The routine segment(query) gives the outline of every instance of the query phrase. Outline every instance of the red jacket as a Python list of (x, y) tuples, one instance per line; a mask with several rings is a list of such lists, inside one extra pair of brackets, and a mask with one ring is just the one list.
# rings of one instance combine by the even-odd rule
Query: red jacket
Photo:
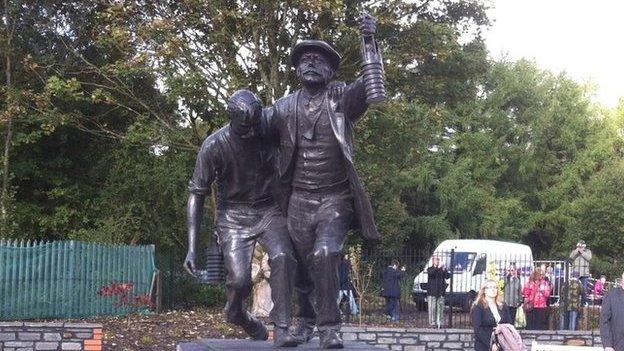
[(540, 279), (540, 282), (528, 281), (523, 290), (523, 294), (526, 301), (533, 301), (534, 308), (546, 308), (548, 305), (548, 299), (551, 294), (551, 286), (549, 282), (544, 279)]
[(596, 298), (603, 298), (604, 294), (604, 285), (601, 280), (597, 280), (595, 283), (594, 288), (594, 294)]

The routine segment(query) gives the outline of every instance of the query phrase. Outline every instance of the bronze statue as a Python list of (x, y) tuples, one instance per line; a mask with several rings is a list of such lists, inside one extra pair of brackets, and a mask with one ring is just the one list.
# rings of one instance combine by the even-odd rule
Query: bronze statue
[(196, 250), (205, 197), (210, 194), (212, 183), (216, 182), (216, 235), (224, 256), (227, 302), (225, 310), (228, 321), (241, 327), (255, 340), (265, 340), (269, 337), (265, 326), (246, 311), (245, 300), (252, 290), (251, 271), (252, 255), (257, 241), (265, 248), (269, 255), (271, 295), (275, 305), (270, 314), (270, 318), (275, 327), (274, 345), (281, 347), (298, 346), (289, 328), (292, 320), (291, 305), (291, 295), (296, 264), (293, 248), (288, 234), (286, 220), (271, 193), (273, 170), (272, 154), (260, 139), (259, 133), (262, 104), (255, 94), (246, 90), (239, 90), (233, 94), (228, 104), (230, 123), (207, 138), (200, 149), (192, 178), (189, 184), (190, 193), (187, 207), (189, 248), (184, 267), (191, 274), (196, 275)]
[[(338, 334), (341, 324), (340, 312), (336, 301), (339, 291), (339, 270), (341, 254), (348, 230), (356, 227), (366, 239), (380, 239), (373, 217), (372, 207), (354, 167), (353, 134), (354, 125), (367, 109), (367, 89), (371, 102), (379, 102), (386, 97), (382, 78), (380, 89), (379, 64), (365, 71), (370, 76), (362, 76), (344, 88), (342, 95), (334, 96), (329, 92), (328, 85), (339, 66), (341, 57), (328, 43), (317, 40), (305, 40), (298, 43), (291, 52), (291, 60), (302, 88), (277, 101), (273, 107), (265, 108), (263, 112), (263, 138), (271, 142), (279, 151), (276, 166), (280, 191), (276, 193), (281, 207), (287, 210), (288, 229), (300, 263), (295, 286), (298, 296), (300, 324), (296, 334), (300, 342), (310, 340), (315, 324), (320, 333), (320, 344), (322, 348), (343, 348), (343, 343)], [(365, 37), (372, 37), (376, 31), (376, 20), (370, 16), (364, 16), (361, 23), (361, 34)], [(363, 51), (377, 50), (376, 44), (372, 46), (370, 40), (365, 40)]]
[[(373, 17), (364, 15), (361, 22), (362, 46), (362, 75), (352, 84), (329, 84), (340, 64), (341, 57), (328, 43), (317, 40), (305, 40), (298, 43), (291, 52), (291, 60), (302, 88), (261, 111), (261, 103), (255, 94), (245, 90), (237, 91), (229, 101), (227, 110), (232, 122), (205, 140), (199, 153), (193, 177), (189, 185), (188, 218), (189, 251), (184, 266), (191, 274), (195, 274), (196, 249), (204, 201), (214, 180), (217, 186), (217, 204), (216, 233), (224, 256), (227, 296), (226, 312), (228, 321), (241, 326), (253, 339), (267, 339), (266, 327), (245, 310), (244, 303), (251, 290), (251, 263), (253, 250), (257, 240), (269, 252), (270, 283), (274, 305), (270, 317), (275, 326), (275, 346), (293, 346), (310, 340), (315, 324), (319, 330), (321, 348), (343, 348), (343, 343), (338, 334), (341, 324), (340, 313), (336, 300), (340, 288), (339, 275), (340, 258), (349, 228), (357, 228), (366, 239), (376, 240), (380, 237), (373, 218), (372, 207), (354, 167), (353, 134), (354, 124), (367, 110), (368, 104), (383, 101), (386, 97), (381, 56), (374, 38), (377, 23)], [(289, 329), (291, 322), (291, 293), (293, 284), (298, 294), (300, 324), (294, 336)]]

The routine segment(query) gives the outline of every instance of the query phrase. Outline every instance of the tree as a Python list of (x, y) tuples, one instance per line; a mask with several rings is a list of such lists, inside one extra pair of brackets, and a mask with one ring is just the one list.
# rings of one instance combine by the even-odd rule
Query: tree
[[(415, 128), (415, 123), (425, 121), (428, 111), (444, 111), (441, 100), (451, 104), (474, 97), (477, 91), (475, 80), (486, 71), (485, 50), (478, 31), (488, 23), (484, 6), (475, 2), (424, 1), (420, 2), (298, 1), (270, 2), (257, 1), (167, 2), (124, 1), (107, 3), (75, 0), (58, 3), (21, 1), (13, 3), (21, 9), (16, 20), (15, 54), (20, 80), (16, 85), (25, 88), (24, 117), (17, 126), (13, 152), (21, 156), (11, 172), (15, 175), (16, 224), (23, 236), (49, 239), (70, 237), (104, 241), (151, 242), (174, 243), (183, 233), (183, 186), (192, 166), (193, 153), (206, 135), (224, 124), (224, 102), (233, 90), (244, 87), (259, 91), (267, 103), (296, 88), (294, 73), (289, 67), (289, 50), (297, 40), (309, 37), (329, 40), (344, 56), (339, 78), (351, 80), (358, 70), (359, 48), (357, 17), (366, 8), (380, 19), (379, 38), (387, 59), (387, 74), (396, 103), (374, 110), (357, 131), (364, 135), (360, 159), (370, 190), (380, 196), (375, 205), (382, 230), (395, 245), (414, 233), (406, 231), (413, 219), (404, 211), (406, 198), (393, 198), (391, 190), (401, 191), (412, 179), (407, 169), (417, 163), (416, 151), (440, 137), (441, 122), (424, 132), (418, 146), (403, 148), (389, 134), (380, 142), (371, 128), (391, 127), (404, 134), (399, 141), (411, 144), (415, 139), (402, 127)], [(393, 188), (385, 190), (372, 182), (392, 179), (392, 174), (383, 170), (403, 170), (402, 179), (392, 180)], [(164, 194), (152, 194), (135, 190), (152, 184), (168, 185)], [(395, 165), (379, 156), (385, 151), (396, 152)], [(426, 222), (443, 224), (438, 213), (418, 224), (422, 228)], [(412, 110), (417, 113), (403, 122), (395, 113)], [(467, 44), (459, 44), (459, 37), (476, 29)], [(415, 80), (427, 87), (419, 91), (412, 88)], [(156, 221), (158, 212), (166, 212), (165, 221)], [(158, 169), (147, 177), (140, 173)], [(402, 45), (401, 38), (412, 41)]]
[(555, 245), (556, 250), (565, 252), (574, 246), (574, 242), (580, 239), (585, 239), (595, 255), (591, 263), (597, 274), (620, 272), (624, 269), (624, 263), (618, 258), (623, 247), (620, 239), (624, 233), (624, 219), (622, 210), (624, 209), (622, 178), (624, 167), (624, 101), (623, 99), (614, 111), (604, 111), (604, 118), (597, 121), (597, 131), (588, 142), (589, 146), (576, 163), (567, 170), (570, 178), (575, 180), (577, 195), (567, 208), (570, 218), (566, 227), (566, 239)]
[[(75, 238), (95, 241), (184, 245), (184, 200), (195, 153), (204, 138), (226, 122), (224, 108), (228, 96), (236, 89), (248, 88), (259, 92), (267, 105), (298, 87), (289, 62), (289, 50), (299, 38), (327, 39), (343, 56), (337, 80), (351, 81), (359, 72), (358, 15), (365, 9), (379, 18), (378, 40), (383, 51), (390, 98), (386, 104), (371, 108), (356, 128), (356, 165), (370, 194), (385, 249), (395, 252), (407, 247), (421, 247), (448, 238), (496, 238), (525, 242), (533, 246), (535, 255), (562, 255), (587, 226), (597, 227), (594, 246), (604, 247), (608, 257), (620, 218), (603, 201), (616, 201), (618, 175), (622, 155), (623, 103), (615, 113), (591, 105), (586, 88), (561, 75), (542, 70), (530, 61), (490, 62), (480, 32), (490, 25), (483, 2), (428, 0), (415, 1), (293, 0), (274, 2), (253, 0), (96, 2), (80, 0), (53, 2), (3, 1), (2, 54), (0, 104), (3, 157), (3, 236), (45, 239)], [(607, 217), (612, 226), (599, 226), (594, 220)], [(354, 234), (352, 244), (361, 240)]]
[[(9, 107), (7, 106), (3, 114), (3, 120), (6, 119), (6, 130), (4, 150), (2, 174), (3, 175), (1, 192), (0, 193), (0, 213), (2, 224), (2, 232), (7, 232), (8, 216), (7, 210), (9, 194), (9, 171), (10, 149), (13, 131), (13, 117)], [(11, 44), (14, 28), (11, 22), (11, 15), (7, 0), (4, 0), (3, 32), (6, 43), (3, 43), (5, 70), (5, 79), (6, 83), (5, 88), (7, 94), (12, 87), (12, 69)]]

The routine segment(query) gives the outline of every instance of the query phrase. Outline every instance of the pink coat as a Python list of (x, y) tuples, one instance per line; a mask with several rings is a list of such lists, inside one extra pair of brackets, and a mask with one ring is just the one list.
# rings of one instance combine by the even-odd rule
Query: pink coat
[(534, 308), (546, 308), (548, 305), (548, 299), (551, 294), (551, 286), (549, 282), (544, 279), (540, 279), (540, 282), (528, 281), (523, 290), (523, 295), (526, 301), (532, 300), (533, 302)]
[(602, 298), (604, 295), (604, 284), (602, 283), (603, 282), (599, 280), (595, 282), (594, 289), (594, 294), (596, 298)]
[[(508, 351), (527, 351), (526, 347), (523, 343), (522, 339), (520, 335), (513, 325), (509, 324), (500, 324), (500, 329), (498, 333), (495, 330), (493, 333), (498, 341), (503, 350)], [(494, 340), (494, 338), (491, 339)]]

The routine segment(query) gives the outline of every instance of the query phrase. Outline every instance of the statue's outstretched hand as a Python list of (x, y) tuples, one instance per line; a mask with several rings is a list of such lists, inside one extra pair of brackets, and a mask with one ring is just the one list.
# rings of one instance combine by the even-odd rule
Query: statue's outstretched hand
[(366, 36), (370, 36), (375, 34), (376, 32), (377, 26), (377, 22), (376, 18), (371, 15), (365, 12), (362, 16), (360, 25), (360, 29), (361, 35)]
[(189, 251), (185, 259), (183, 266), (186, 271), (190, 274), (194, 276), (196, 276), (196, 271), (197, 273), (196, 266), (195, 262), (196, 260), (196, 256), (195, 252)]

